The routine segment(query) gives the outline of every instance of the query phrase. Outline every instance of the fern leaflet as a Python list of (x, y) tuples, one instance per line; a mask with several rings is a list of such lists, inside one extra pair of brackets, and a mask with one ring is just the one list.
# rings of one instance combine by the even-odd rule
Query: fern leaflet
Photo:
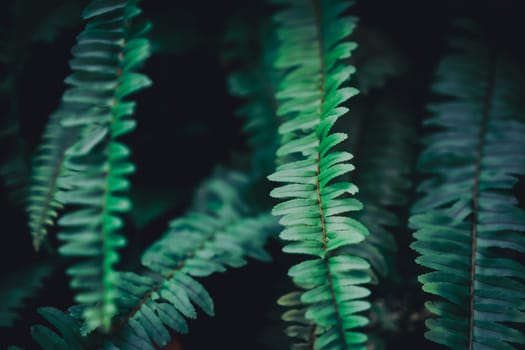
[[(353, 2), (329, 1), (276, 1), (289, 6), (274, 15), (278, 24), (277, 35), (281, 41), (280, 50), (277, 55), (275, 66), (287, 72), (280, 84), (277, 96), (280, 102), (277, 114), (286, 118), (279, 128), (281, 136), (281, 145), (277, 152), (279, 165), (276, 172), (269, 176), (270, 180), (286, 184), (271, 191), (271, 196), (287, 200), (274, 206), (273, 214), (281, 216), (280, 223), (285, 227), (280, 237), (291, 242), (284, 247), (284, 252), (314, 255), (314, 259), (304, 261), (290, 268), (289, 274), (298, 286), (307, 289), (299, 298), (307, 309), (288, 312), (288, 319), (303, 324), (305, 319), (315, 322), (315, 349), (337, 349), (364, 348), (367, 337), (355, 329), (368, 323), (367, 318), (357, 314), (370, 308), (370, 303), (361, 299), (369, 294), (368, 289), (359, 285), (370, 281), (368, 262), (360, 257), (338, 254), (338, 248), (362, 242), (368, 234), (367, 229), (356, 220), (341, 214), (362, 209), (362, 203), (345, 195), (357, 193), (357, 188), (353, 183), (333, 181), (339, 177), (354, 169), (348, 162), (352, 157), (351, 153), (332, 150), (335, 146), (347, 138), (347, 134), (330, 132), (333, 125), (349, 109), (338, 106), (357, 93), (354, 88), (341, 87), (355, 70), (353, 66), (342, 64), (341, 59), (349, 57), (356, 44), (345, 40), (355, 27), (356, 17), (341, 16)], [(309, 339), (311, 336), (309, 327), (299, 331), (297, 337)]]
[(79, 128), (65, 128), (61, 126), (60, 121), (64, 114), (60, 110), (52, 114), (46, 126), (41, 143), (38, 148), (36, 156), (34, 157), (32, 169), (32, 180), (30, 189), (27, 209), (29, 216), (29, 224), (30, 230), (33, 240), (33, 247), (38, 251), (48, 232), (48, 227), (53, 225), (55, 220), (58, 215), (59, 210), (63, 208), (63, 203), (57, 199), (59, 191), (58, 178), (63, 175), (66, 171), (63, 166), (64, 158), (66, 149), (70, 147), (78, 136), (79, 132)]
[(131, 20), (141, 12), (134, 1), (93, 0), (83, 12), (83, 18), (88, 21), (72, 50), (74, 58), (69, 63), (74, 72), (64, 80), (71, 87), (64, 93), (60, 109), (50, 119), (40, 158), (45, 162), (36, 172), (32, 196), (38, 202), (29, 208), (36, 211), (31, 220), (37, 246), (45, 230), (42, 225), (51, 223), (51, 217), (56, 215), (56, 208), (64, 204), (71, 206), (72, 210), (61, 217), (58, 222), (61, 228), (57, 238), (65, 243), (58, 250), (63, 256), (83, 258), (67, 271), (72, 277), (71, 286), (79, 291), (75, 297), (76, 301), (88, 305), (83, 314), (90, 328), (102, 327), (106, 331), (110, 329), (111, 319), (116, 312), (116, 276), (112, 266), (119, 260), (116, 249), (125, 245), (125, 239), (117, 233), (122, 225), (122, 219), (117, 215), (130, 209), (130, 201), (121, 194), (130, 186), (126, 176), (134, 170), (134, 166), (128, 161), (130, 150), (116, 139), (134, 128), (135, 122), (129, 118), (134, 109), (134, 102), (124, 101), (128, 95), (151, 84), (150, 79), (133, 71), (149, 54), (148, 41), (142, 37), (148, 26), (131, 26)]
[[(162, 347), (170, 343), (170, 329), (182, 334), (188, 332), (187, 318), (196, 318), (197, 314), (196, 305), (208, 315), (214, 315), (213, 300), (205, 289), (195, 278), (225, 271), (227, 267), (240, 267), (246, 264), (247, 257), (265, 261), (271, 259), (263, 247), (269, 234), (278, 228), (275, 218), (269, 213), (252, 214), (241, 198), (242, 191), (249, 183), (249, 178), (237, 172), (229, 172), (214, 177), (205, 183), (196, 194), (193, 209), (183, 217), (173, 220), (164, 236), (147, 249), (142, 258), (143, 265), (149, 268), (146, 273), (118, 272), (116, 276), (117, 280), (118, 295), (116, 302), (119, 312), (114, 319), (112, 333), (102, 337), (91, 329), (88, 324), (76, 325), (84, 335), (82, 349), (89, 348), (86, 344), (94, 344), (105, 349), (155, 349), (155, 344)], [(73, 327), (82, 316), (86, 305), (81, 305), (70, 308), (72, 318), (58, 320), (50, 322), (60, 330), (60, 334), (38, 325), (34, 327), (33, 332), (46, 333), (53, 332), (53, 341), (59, 342), (67, 335), (59, 328)], [(45, 349), (53, 348), (51, 338), (37, 339)]]
[(424, 291), (439, 296), (439, 300), (426, 303), (427, 309), (438, 317), (425, 321), (428, 327), (427, 338), (453, 349), (513, 349), (512, 344), (525, 344), (525, 336), (511, 324), (525, 322), (523, 308), (525, 285), (516, 279), (524, 279), (525, 267), (512, 257), (525, 251), (525, 212), (517, 207), (517, 201), (510, 191), (517, 182), (515, 174), (525, 174), (525, 126), (520, 105), (523, 91), (517, 82), (513, 67), (504, 57), (475, 38), (472, 30), (467, 26), (470, 33), (453, 39), (452, 44), (455, 52), (443, 60), (437, 70), (437, 77), (432, 89), (436, 93), (450, 97), (447, 101), (430, 105), (431, 116), (424, 123), (438, 130), (426, 137), (425, 148), (419, 159), (419, 168), (430, 177), (418, 186), (423, 196), (413, 207), (412, 225), (417, 229), (412, 247), (421, 255), (416, 262), (435, 271), (418, 276)]

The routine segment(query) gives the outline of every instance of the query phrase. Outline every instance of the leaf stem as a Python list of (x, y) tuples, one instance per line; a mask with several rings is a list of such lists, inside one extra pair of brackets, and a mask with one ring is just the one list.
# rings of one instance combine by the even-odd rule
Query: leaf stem
[(470, 277), (470, 301), (469, 310), (470, 308), (469, 325), (468, 349), (473, 350), (474, 338), (474, 334), (475, 292), (476, 264), (477, 244), (477, 230), (478, 222), (479, 200), (480, 180), (484, 146), (485, 146), (487, 127), (490, 117), (496, 77), (496, 57), (492, 53), (489, 58), (489, 73), (485, 99), (484, 103), (480, 129), (478, 137), (478, 142), (476, 164), (474, 183), (472, 189), (472, 199), (471, 204), (472, 208), (471, 225), (471, 255), (470, 262), (471, 266)]
[[(344, 349), (346, 349), (345, 333), (335, 290), (334, 283), (330, 266), (329, 261), (326, 255), (327, 251), (327, 243), (328, 239), (327, 234), (325, 218), (324, 207), (322, 199), (319, 177), (321, 170), (319, 164), (321, 159), (318, 153), (317, 158), (316, 183), (316, 192), (321, 222), (323, 246), (323, 260), (327, 273), (328, 284), (330, 291), (332, 302), (337, 320), (337, 329), (344, 345)], [(319, 59), (321, 76), (319, 86), (320, 96), (318, 112), (319, 112), (319, 120), (321, 121), (323, 113), (323, 106), (326, 94), (325, 86), (326, 78), (326, 69), (324, 53), (324, 42), (321, 29), (322, 23), (322, 10), (320, 0), (312, 0), (313, 10), (315, 18), (317, 39), (319, 47)]]

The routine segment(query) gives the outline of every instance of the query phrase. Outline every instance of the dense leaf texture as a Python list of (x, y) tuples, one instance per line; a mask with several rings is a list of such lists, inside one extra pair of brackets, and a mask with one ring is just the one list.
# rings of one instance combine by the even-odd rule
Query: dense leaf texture
[(364, 299), (370, 291), (359, 285), (370, 281), (368, 262), (360, 257), (337, 254), (338, 248), (363, 242), (368, 233), (367, 229), (356, 220), (346, 216), (348, 212), (359, 210), (363, 207), (359, 201), (348, 196), (357, 192), (356, 186), (348, 182), (340, 182), (336, 179), (352, 170), (353, 166), (347, 162), (353, 157), (350, 153), (333, 150), (335, 146), (347, 138), (347, 134), (331, 132), (332, 126), (348, 109), (338, 106), (357, 93), (355, 89), (342, 86), (354, 71), (354, 67), (342, 64), (340, 60), (348, 57), (355, 45), (345, 40), (355, 27), (356, 18), (341, 15), (350, 7), (351, 2), (339, 1), (277, 1), (288, 5), (274, 16), (278, 24), (277, 36), (282, 41), (274, 66), (288, 72), (280, 83), (277, 95), (279, 102), (278, 113), (284, 120), (279, 129), (281, 136), (281, 145), (277, 152), (279, 167), (269, 178), (273, 181), (285, 183), (271, 192), (271, 196), (285, 200), (274, 207), (273, 214), (281, 217), (280, 222), (284, 227), (280, 237), (291, 242), (284, 247), (285, 252), (310, 255), (314, 257), (293, 266), (288, 272), (297, 285), (307, 290), (300, 295), (300, 304), (306, 307), (302, 310), (293, 310), (285, 313), (284, 319), (303, 324), (306, 320), (313, 321), (315, 326), (302, 327), (292, 326), (288, 333), (307, 341), (296, 345), (298, 348), (337, 349), (365, 348), (367, 337), (356, 329), (369, 323), (367, 318), (357, 314), (371, 307)]
[[(136, 295), (127, 295), (122, 301), (122, 309), (133, 304), (128, 325), (132, 328), (128, 331), (149, 344), (153, 342), (161, 346), (168, 344), (170, 339), (168, 329), (184, 334), (189, 330), (185, 318), (193, 318), (197, 316), (195, 305), (209, 315), (214, 315), (213, 301), (205, 289), (195, 278), (226, 271), (226, 267), (240, 267), (245, 265), (247, 257), (268, 261), (270, 256), (262, 249), (269, 234), (277, 228), (275, 220), (270, 213), (255, 215), (248, 212), (241, 198), (240, 193), (247, 183), (247, 178), (237, 173), (229, 173), (224, 178), (218, 177), (206, 182), (197, 194), (193, 209), (183, 217), (171, 221), (168, 230), (162, 238), (147, 249), (142, 258), (142, 263), (158, 274), (157, 283), (152, 279), (141, 278), (142, 290), (147, 290), (146, 299), (140, 288), (132, 288), (138, 284), (129, 279), (133, 274), (127, 274), (128, 287), (122, 286), (123, 290), (135, 290)], [(119, 341), (113, 343), (121, 348), (127, 348), (125, 344), (133, 343), (132, 338), (124, 337)], [(150, 345), (144, 349), (154, 348)], [(138, 330), (143, 329), (142, 335)]]
[(132, 19), (140, 13), (135, 1), (94, 0), (84, 9), (83, 16), (87, 23), (72, 50), (73, 58), (69, 63), (74, 72), (64, 80), (70, 86), (62, 98), (62, 104), (49, 121), (39, 159), (44, 162), (35, 172), (35, 182), (31, 195), (38, 201), (30, 206), (33, 234), (37, 245), (45, 231), (45, 224), (50, 224), (57, 208), (65, 204), (73, 208), (59, 219), (60, 231), (57, 238), (65, 243), (59, 249), (61, 255), (82, 258), (67, 271), (72, 278), (71, 286), (79, 291), (75, 297), (76, 301), (86, 305), (83, 315), (89, 327), (109, 330), (112, 316), (116, 313), (117, 281), (113, 266), (118, 260), (116, 249), (125, 245), (125, 239), (117, 233), (123, 223), (119, 215), (129, 210), (130, 202), (122, 193), (130, 186), (126, 176), (134, 170), (134, 166), (128, 161), (130, 150), (116, 139), (131, 130), (136, 123), (129, 118), (134, 109), (134, 102), (125, 101), (126, 96), (150, 84), (149, 78), (133, 71), (149, 55), (149, 43), (141, 36), (148, 27), (132, 25)]
[[(155, 349), (155, 344), (164, 348), (171, 340), (170, 331), (181, 333), (188, 332), (187, 318), (197, 318), (197, 306), (208, 315), (214, 315), (214, 306), (212, 298), (196, 278), (225, 271), (227, 267), (240, 267), (245, 265), (248, 257), (265, 261), (269, 260), (269, 256), (263, 248), (268, 236), (278, 229), (276, 219), (269, 213), (256, 214), (251, 212), (245, 204), (241, 195), (249, 183), (247, 177), (235, 172), (228, 172), (214, 177), (203, 185), (197, 193), (192, 210), (182, 217), (171, 221), (168, 229), (164, 236), (149, 247), (142, 257), (142, 264), (150, 269), (144, 274), (125, 272), (115, 274), (118, 288), (116, 302), (119, 311), (113, 326), (113, 333), (109, 336), (101, 337), (94, 332), (88, 337), (83, 337), (81, 349), (90, 349), (89, 344), (95, 344), (104, 349)], [(69, 309), (73, 318), (54, 321), (47, 319), (58, 329), (80, 327), (74, 324), (86, 307), (81, 305)], [(51, 349), (53, 344), (66, 338), (66, 333), (61, 331), (52, 338), (36, 338), (45, 349)], [(42, 326), (34, 326), (33, 332), (45, 333), (54, 332)], [(89, 324), (83, 324), (81, 333), (90, 333)]]
[[(60, 169), (60, 158), (55, 156), (56, 149), (52, 149), (52, 144), (56, 144), (59, 150), (63, 135), (55, 123), (49, 123), (44, 134), (44, 140), (35, 159), (35, 173), (31, 182), (28, 146), (21, 133), (22, 106), (18, 100), (19, 81), (32, 54), (33, 44), (40, 42), (53, 42), (63, 33), (62, 28), (78, 25), (81, 19), (82, 2), (62, 0), (53, 2), (52, 6), (46, 1), (17, 0), (12, 2), (7, 10), (9, 2), (4, 2), (3, 12), (8, 12), (12, 16), (9, 27), (5, 21), (0, 29), (0, 63), (8, 68), (7, 74), (0, 83), (0, 96), (9, 100), (9, 112), (2, 116), (0, 139), (3, 149), (3, 160), (0, 166), (0, 176), (9, 192), (10, 202), (22, 206), (27, 206), (29, 185), (33, 182), (30, 213), (30, 227), (35, 247), (39, 248), (41, 241), (47, 234), (46, 227), (56, 214), (56, 202), (52, 197), (56, 187), (52, 177), (53, 169)], [(31, 6), (31, 11), (26, 10)]]
[(452, 45), (456, 52), (445, 58), (439, 65), (433, 91), (451, 99), (429, 106), (432, 114), (424, 123), (436, 130), (426, 138), (424, 150), (419, 159), (420, 170), (431, 176), (418, 187), (424, 196), (413, 206), (412, 224), (417, 230), (412, 247), (421, 254), (416, 262), (435, 271), (419, 276), (424, 291), (439, 296), (438, 300), (427, 303), (427, 308), (438, 317), (427, 320), (427, 338), (453, 349), (513, 349), (515, 344), (525, 344), (525, 336), (511, 324), (525, 321), (524, 307), (525, 287), (521, 281), (525, 275), (525, 267), (515, 258), (525, 250), (525, 213), (517, 207), (517, 201), (510, 190), (517, 181), (515, 175), (525, 173), (525, 148), (523, 110), (519, 108), (523, 92), (513, 73), (513, 67), (496, 51), (469, 36), (453, 39)]
[(77, 350), (92, 349), (94, 348), (92, 340), (81, 336), (80, 330), (80, 323), (71, 316), (55, 308), (49, 307), (43, 307), (37, 311), (49, 322), (54, 326), (55, 330), (50, 329), (42, 325), (36, 325), (31, 328), (31, 335), (44, 349), (65, 350)]
[(32, 179), (28, 201), (27, 209), (29, 217), (29, 227), (33, 240), (33, 244), (36, 250), (40, 248), (42, 241), (46, 238), (49, 226), (53, 225), (60, 209), (63, 207), (63, 203), (59, 201), (57, 197), (59, 190), (57, 181), (59, 177), (67, 171), (63, 168), (65, 150), (72, 145), (79, 132), (79, 128), (65, 128), (61, 126), (60, 122), (62, 115), (59, 111), (52, 114), (45, 128), (41, 143), (38, 148), (37, 153), (33, 160)]

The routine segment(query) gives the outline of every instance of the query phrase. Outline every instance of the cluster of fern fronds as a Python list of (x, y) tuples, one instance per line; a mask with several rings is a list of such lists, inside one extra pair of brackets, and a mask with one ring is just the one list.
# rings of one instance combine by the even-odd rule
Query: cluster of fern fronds
[[(516, 349), (525, 344), (525, 211), (522, 190), (525, 171), (524, 69), (516, 62), (521, 55), (513, 46), (496, 40), (491, 26), (482, 20), (456, 20), (447, 29), (451, 37), (423, 99), (426, 111), (416, 101), (414, 66), (389, 42), (389, 37), (358, 21), (366, 6), (354, 0), (258, 0), (228, 16), (223, 32), (196, 26), (180, 6), (172, 13), (157, 13), (139, 0), (51, 0), (46, 20), (27, 27), (32, 33), (24, 43), (19, 26), (0, 28), (0, 60), (8, 73), (0, 86), (1, 97), (10, 104), (0, 139), (12, 151), (0, 166), (0, 173), (14, 210), (25, 214), (27, 246), (33, 244), (35, 264), (4, 273), (0, 294), (0, 328), (17, 327), (28, 312), (31, 314), (31, 341), (22, 339), (19, 344), (44, 349), (171, 349), (193, 334), (202, 313), (227, 319), (228, 314), (208, 284), (214, 274), (245, 266), (250, 261), (272, 262), (267, 271), (280, 273), (261, 334), (271, 334), (262, 342), (266, 348), (315, 350), (385, 349), (426, 340), (452, 349)], [(18, 85), (32, 42), (53, 42), (59, 36), (59, 28), (76, 26), (65, 90), (49, 116), (38, 145), (24, 142)], [(229, 134), (212, 126), (236, 127), (244, 142), (225, 165), (197, 155), (194, 164), (182, 161), (204, 147), (210, 155), (218, 139)], [(226, 115), (209, 101), (223, 98), (199, 64), (202, 55), (212, 55), (220, 64), (222, 84), (230, 95), (232, 115)], [(202, 119), (179, 121), (184, 101), (178, 76), (166, 76), (164, 69), (188, 70), (196, 89), (186, 88), (198, 103), (188, 103), (193, 114), (224, 121), (221, 124), (202, 124)], [(66, 298), (55, 304), (44, 301), (41, 290), (57, 296), (55, 284), (67, 278)], [(141, 165), (159, 159), (152, 184), (144, 185)], [(13, 0), (12, 20), (21, 19), (24, 0)], [(265, 304), (269, 296), (246, 295), (247, 302)], [(251, 281), (219, 285), (224, 294)], [(157, 148), (159, 135), (170, 135), (171, 145)], [(143, 149), (155, 151), (140, 161)], [(235, 328), (228, 330), (228, 337), (237, 337)], [(217, 348), (232, 348), (231, 344), (215, 344)], [(206, 339), (205, 330), (193, 336)], [(39, 305), (27, 307), (28, 299)]]

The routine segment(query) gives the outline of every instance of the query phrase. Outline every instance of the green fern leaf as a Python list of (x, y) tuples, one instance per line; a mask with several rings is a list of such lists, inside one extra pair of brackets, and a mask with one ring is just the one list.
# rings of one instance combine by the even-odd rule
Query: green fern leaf
[(60, 337), (57, 333), (44, 326), (40, 325), (36, 325), (31, 328), (31, 334), (34, 339), (45, 349), (67, 350), (68, 348), (67, 344), (64, 339)]
[(134, 128), (135, 123), (130, 117), (134, 109), (134, 102), (124, 101), (128, 95), (151, 84), (148, 78), (133, 71), (149, 55), (148, 41), (142, 37), (148, 27), (131, 25), (131, 21), (141, 12), (134, 1), (93, 0), (84, 10), (83, 18), (88, 21), (72, 50), (74, 58), (69, 62), (74, 72), (64, 80), (71, 87), (64, 93), (61, 107), (53, 116), (48, 127), (48, 138), (44, 144), (41, 159), (53, 161), (51, 166), (47, 163), (36, 172), (33, 196), (38, 202), (29, 208), (37, 214), (31, 220), (36, 243), (45, 231), (41, 225), (51, 223), (50, 217), (56, 216), (56, 208), (65, 204), (75, 208), (62, 216), (58, 222), (61, 228), (57, 238), (65, 243), (58, 249), (63, 256), (83, 258), (66, 272), (72, 276), (71, 286), (79, 291), (75, 297), (76, 301), (87, 305), (83, 314), (90, 329), (101, 327), (106, 331), (110, 328), (112, 317), (118, 312), (115, 304), (117, 279), (113, 266), (118, 260), (117, 249), (125, 245), (125, 239), (117, 233), (124, 223), (119, 216), (130, 209), (132, 203), (121, 194), (129, 188), (129, 182), (125, 177), (135, 170), (129, 159), (129, 148), (118, 141), (118, 137)]
[(168, 328), (182, 334), (188, 332), (187, 318), (193, 318), (197, 316), (195, 305), (211, 317), (214, 313), (213, 300), (206, 290), (195, 278), (208, 276), (213, 273), (225, 271), (227, 267), (240, 267), (246, 264), (246, 256), (261, 260), (268, 260), (269, 256), (263, 249), (267, 236), (278, 227), (272, 214), (251, 215), (247, 209), (240, 195), (242, 191), (249, 183), (248, 178), (238, 173), (231, 172), (211, 179), (204, 184), (196, 194), (193, 210), (184, 216), (171, 222), (165, 235), (146, 250), (142, 258), (142, 264), (153, 271), (153, 278), (132, 273), (121, 273), (119, 286), (123, 296), (117, 300), (121, 314), (121, 324), (126, 324), (119, 333), (118, 339), (109, 339), (114, 347), (125, 349), (133, 343), (134, 339), (141, 338), (145, 348), (153, 348), (153, 343), (162, 347), (170, 342)]
[(281, 137), (281, 147), (277, 150), (280, 166), (268, 179), (285, 184), (271, 191), (271, 196), (287, 200), (275, 206), (272, 213), (281, 217), (280, 222), (285, 228), (280, 237), (293, 241), (284, 247), (284, 252), (314, 255), (314, 259), (304, 261), (290, 268), (289, 274), (298, 286), (307, 289), (299, 296), (303, 309), (285, 313), (284, 318), (303, 325), (305, 320), (312, 322), (313, 326), (292, 329), (300, 339), (308, 339), (309, 348), (322, 349), (336, 349), (365, 348), (367, 337), (356, 329), (367, 324), (368, 320), (358, 313), (369, 309), (370, 304), (362, 299), (370, 294), (367, 289), (358, 285), (369, 282), (369, 263), (360, 257), (338, 254), (339, 248), (363, 242), (369, 231), (356, 220), (347, 217), (345, 213), (362, 210), (362, 205), (356, 198), (345, 197), (358, 191), (354, 184), (336, 180), (354, 169), (348, 162), (352, 157), (349, 153), (337, 151), (333, 149), (347, 138), (347, 134), (331, 132), (335, 122), (348, 111), (339, 105), (357, 93), (355, 89), (342, 86), (355, 70), (353, 66), (345, 66), (340, 60), (349, 56), (356, 45), (345, 40), (355, 27), (356, 18), (342, 15), (352, 3), (343, 1), (316, 1), (310, 2), (276, 1), (290, 6), (276, 14), (275, 18), (279, 25), (277, 35), (281, 40), (280, 50), (277, 55), (275, 66), (287, 72), (280, 84), (278, 93), (279, 107), (277, 113), (286, 119), (279, 130)]
[[(254, 214), (248, 209), (241, 195), (250, 183), (248, 177), (236, 172), (220, 173), (205, 183), (196, 194), (192, 211), (180, 218), (172, 221), (166, 234), (147, 249), (142, 258), (143, 265), (151, 269), (143, 275), (130, 272), (116, 272), (115, 277), (116, 297), (115, 301), (119, 312), (114, 319), (112, 331), (108, 336), (94, 331), (92, 325), (86, 322), (77, 326), (80, 330), (84, 340), (105, 349), (155, 349), (155, 344), (164, 348), (170, 341), (170, 330), (180, 333), (188, 333), (187, 318), (196, 318), (197, 314), (196, 306), (211, 317), (214, 313), (214, 303), (207, 291), (195, 278), (225, 271), (227, 267), (240, 267), (245, 265), (248, 257), (264, 261), (269, 260), (269, 255), (263, 248), (268, 236), (277, 230), (278, 226), (274, 217), (270, 213)], [(38, 341), (47, 348), (67, 335), (61, 328), (66, 328), (64, 320), (53, 321), (46, 317), (59, 331), (60, 335), (53, 331), (37, 326), (33, 332), (37, 340), (45, 336), (52, 340)], [(88, 305), (82, 304), (70, 308), (70, 313), (75, 322), (82, 322), (83, 315)]]
[[(53, 225), (63, 204), (57, 199), (57, 195), (60, 190), (58, 183), (58, 179), (65, 171), (63, 166), (65, 150), (70, 147), (78, 136), (79, 132), (79, 128), (64, 128), (61, 124), (61, 120), (64, 114), (64, 109), (60, 108), (51, 115), (43, 133), (42, 140), (33, 159), (31, 182), (28, 195), (26, 208), (29, 218), (29, 226), (33, 241), (34, 248), (38, 251), (41, 245), (46, 239), (49, 227)], [(1, 172), (8, 171), (10, 178), (16, 179), (16, 172), (7, 170), (4, 165)], [(14, 8), (15, 12), (22, 12)]]
[(80, 334), (80, 322), (73, 317), (55, 308), (49, 307), (38, 308), (38, 313), (52, 325), (54, 329), (38, 324), (31, 327), (31, 334), (34, 340), (44, 349), (61, 349), (82, 350), (93, 349), (97, 343), (92, 337), (85, 337)]
[(30, 230), (33, 240), (33, 247), (38, 251), (48, 232), (48, 228), (53, 225), (58, 215), (59, 210), (63, 208), (63, 203), (58, 200), (57, 196), (60, 191), (58, 181), (59, 177), (65, 175), (67, 172), (63, 166), (65, 153), (66, 149), (72, 145), (79, 134), (79, 128), (65, 128), (60, 125), (60, 121), (63, 115), (60, 110), (51, 116), (46, 126), (42, 140), (33, 162), (32, 173), (32, 181), (29, 194), (27, 211), (29, 216), (29, 224)]
[(171, 222), (169, 230), (163, 238), (146, 251), (142, 259), (143, 264), (159, 274), (161, 280), (144, 278), (131, 273), (123, 275), (124, 285), (120, 287), (124, 290), (133, 291), (136, 295), (125, 294), (119, 309), (125, 310), (127, 305), (128, 311), (124, 313), (128, 319), (137, 321), (131, 335), (122, 337), (118, 340), (112, 340), (114, 345), (124, 349), (141, 332), (148, 335), (144, 339), (161, 347), (167, 345), (170, 340), (168, 328), (180, 333), (185, 333), (189, 330), (185, 318), (196, 318), (197, 314), (194, 304), (210, 316), (214, 316), (214, 306), (212, 298), (195, 277), (204, 277), (213, 273), (225, 271), (227, 267), (242, 267), (246, 262), (245, 257), (250, 256), (257, 259), (268, 260), (268, 254), (262, 250), (266, 235), (264, 231), (269, 232), (276, 227), (273, 217), (269, 214), (252, 217), (244, 217), (227, 205), (216, 212), (190, 214)]
[(520, 107), (523, 92), (522, 85), (517, 81), (512, 64), (504, 56), (475, 39), (474, 30), (468, 29), (469, 33), (451, 40), (455, 52), (444, 59), (438, 67), (436, 81), (432, 89), (436, 93), (450, 97), (447, 101), (430, 105), (431, 116), (424, 123), (436, 130), (425, 139), (425, 147), (419, 159), (419, 169), (431, 176), (418, 187), (423, 196), (413, 207), (412, 226), (417, 229), (412, 247), (422, 255), (416, 261), (420, 264), (435, 271), (419, 276), (425, 292), (439, 296), (439, 300), (427, 302), (426, 307), (438, 317), (426, 321), (428, 339), (454, 349), (513, 349), (513, 344), (525, 344), (525, 335), (512, 324), (525, 322), (523, 307), (525, 292), (523, 284), (515, 279), (523, 279), (525, 268), (516, 258), (525, 245), (525, 212), (517, 207), (517, 201), (510, 190), (517, 181), (516, 174), (525, 174), (525, 125)]

